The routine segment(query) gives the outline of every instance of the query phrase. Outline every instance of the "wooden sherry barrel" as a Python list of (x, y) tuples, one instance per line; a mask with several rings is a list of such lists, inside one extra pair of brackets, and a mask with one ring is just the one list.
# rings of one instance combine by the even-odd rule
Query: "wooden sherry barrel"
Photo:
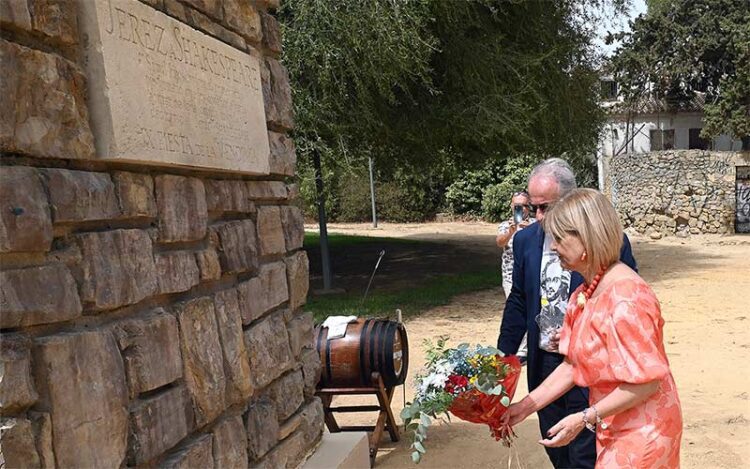
[(408, 369), (408, 341), (406, 331), (403, 324), (393, 321), (378, 319), (366, 319), (360, 318), (353, 322), (349, 323), (344, 337), (327, 340), (328, 328), (316, 327), (315, 342), (322, 365), (320, 387), (344, 387), (371, 386), (371, 373), (379, 372), (386, 387), (391, 387), (404, 383)]

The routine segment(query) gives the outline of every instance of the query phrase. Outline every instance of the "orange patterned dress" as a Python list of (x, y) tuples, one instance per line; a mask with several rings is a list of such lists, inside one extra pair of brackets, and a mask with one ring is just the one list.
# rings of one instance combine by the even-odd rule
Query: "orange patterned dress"
[(645, 401), (623, 412), (605, 418), (606, 429), (597, 428), (597, 468), (678, 468), (682, 425), (681, 408), (674, 380), (671, 374), (663, 343), (663, 322), (658, 301), (650, 287), (640, 277), (618, 280), (609, 285), (596, 296), (588, 300), (583, 308), (578, 307), (575, 300), (584, 287), (580, 287), (572, 294), (560, 339), (560, 352), (565, 355), (573, 366), (574, 380), (576, 385), (590, 388), (590, 404), (595, 404), (623, 383), (638, 384), (660, 379), (659, 389)]

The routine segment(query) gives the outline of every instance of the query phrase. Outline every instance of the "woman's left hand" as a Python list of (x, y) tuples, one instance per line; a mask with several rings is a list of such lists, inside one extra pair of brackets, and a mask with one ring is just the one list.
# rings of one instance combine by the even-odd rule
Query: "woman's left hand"
[(579, 412), (570, 415), (562, 419), (548, 431), (548, 438), (539, 441), (539, 443), (546, 447), (560, 447), (565, 446), (577, 436), (582, 431), (585, 426), (583, 421), (582, 414)]

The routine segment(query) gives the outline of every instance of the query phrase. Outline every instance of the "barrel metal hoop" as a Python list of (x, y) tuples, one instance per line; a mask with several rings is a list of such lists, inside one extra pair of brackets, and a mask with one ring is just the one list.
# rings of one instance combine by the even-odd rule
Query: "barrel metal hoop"
[[(333, 379), (331, 365), (331, 340), (326, 339), (325, 349), (326, 357), (326, 371), (329, 383), (333, 383)], [(330, 328), (329, 331), (330, 333)]]
[(407, 375), (408, 371), (409, 359), (409, 352), (408, 338), (405, 326), (401, 323), (398, 324), (398, 330), (401, 335), (402, 350), (405, 352), (402, 355), (402, 364), (400, 376), (398, 377), (397, 384), (403, 384), (406, 380)]
[(359, 348), (360, 377), (361, 384), (366, 384), (370, 382), (369, 375), (369, 371), (367, 370), (365, 357), (366, 347), (367, 330), (371, 320), (367, 319), (364, 323), (360, 333)]
[[(324, 328), (319, 326), (316, 342), (316, 350), (319, 356), (319, 360), (320, 359), (322, 363), (324, 358), (323, 353), (324, 351), (322, 342), (323, 338), (323, 334)], [(321, 378), (324, 383), (330, 383), (330, 376), (326, 376)], [(328, 374), (328, 369), (327, 372)]]
[[(371, 346), (369, 348), (369, 355), (370, 371), (379, 370), (378, 356), (379, 340), (381, 332), (382, 326), (382, 322), (378, 320), (374, 320), (373, 323), (372, 333), (370, 335), (371, 340), (370, 342)], [(371, 383), (371, 379), (369, 376), (367, 383)]]
[[(390, 322), (384, 320), (383, 322), (381, 337), (379, 337), (380, 342), (380, 346), (378, 352), (379, 369), (385, 371), (385, 364), (386, 360), (385, 356), (386, 348), (386, 344), (388, 335), (387, 332), (389, 328)], [(390, 386), (391, 377), (387, 375), (382, 377), (386, 385)]]
[(385, 341), (385, 349), (391, 352), (389, 359), (385, 361), (384, 365), (387, 372), (385, 377), (386, 385), (390, 386), (396, 384), (394, 383), (399, 379), (395, 372), (395, 365), (392, 353), (393, 353), (395, 334), (399, 333), (397, 324), (389, 321)]

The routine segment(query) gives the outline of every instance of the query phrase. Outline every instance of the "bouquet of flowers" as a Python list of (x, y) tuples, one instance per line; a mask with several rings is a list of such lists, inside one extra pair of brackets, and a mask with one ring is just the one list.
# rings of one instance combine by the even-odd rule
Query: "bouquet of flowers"
[(512, 399), (520, 373), (521, 365), (517, 357), (513, 356), (503, 357), (501, 352), (494, 347), (474, 346), (462, 344), (455, 348), (446, 348), (448, 337), (440, 337), (435, 346), (427, 340), (427, 361), (424, 372), (416, 377), (417, 389), (414, 402), (407, 404), (401, 413), (401, 417), (407, 429), (413, 431), (414, 437), (412, 459), (415, 463), (419, 463), (425, 451), (426, 432), (433, 419), (444, 413), (449, 420), (448, 412), (462, 419), (475, 423), (486, 423), (496, 440), (503, 440), (509, 447), (512, 431), (502, 425), (501, 420)]

